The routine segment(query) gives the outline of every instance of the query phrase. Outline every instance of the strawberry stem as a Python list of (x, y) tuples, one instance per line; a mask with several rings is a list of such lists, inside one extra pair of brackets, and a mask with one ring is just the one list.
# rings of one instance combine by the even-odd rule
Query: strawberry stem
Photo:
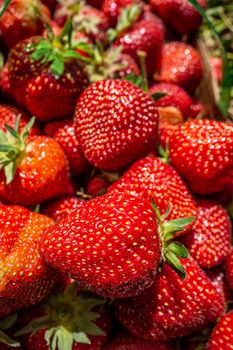
[(147, 75), (146, 62), (145, 64), (146, 55), (147, 55), (145, 51), (138, 50), (137, 53), (137, 57), (138, 55), (139, 62), (141, 73), (143, 80), (142, 87), (143, 91), (148, 92), (149, 89)]

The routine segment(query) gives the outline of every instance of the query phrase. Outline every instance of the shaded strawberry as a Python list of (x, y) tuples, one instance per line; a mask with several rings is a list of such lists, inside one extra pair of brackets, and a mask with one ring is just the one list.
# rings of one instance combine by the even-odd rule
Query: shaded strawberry
[(53, 12), (57, 4), (57, 0), (41, 0), (41, 2), (49, 8), (51, 12)]
[(224, 315), (220, 318), (211, 335), (210, 338), (207, 348), (207, 350), (230, 350), (233, 346), (233, 312), (229, 312), (229, 313)]
[(233, 248), (231, 248), (231, 250), (226, 260), (225, 265), (224, 264), (226, 278), (229, 285), (232, 290), (233, 290)]
[(95, 196), (100, 194), (104, 194), (107, 190), (107, 189), (110, 185), (110, 182), (105, 179), (104, 176), (98, 175), (96, 175), (89, 180), (87, 184), (87, 193), (92, 196)]
[(114, 27), (117, 23), (118, 17), (120, 16), (123, 9), (132, 6), (133, 4), (137, 4), (141, 2), (140, 1), (128, 0), (104, 0), (101, 8), (102, 10), (108, 18), (110, 22), (111, 26), (113, 26)]
[(147, 153), (155, 147), (157, 139), (158, 115), (154, 101), (139, 88), (128, 81), (118, 80), (107, 80), (94, 83), (88, 88), (84, 92), (79, 99), (77, 104), (75, 116), (75, 122), (74, 126), (76, 135), (84, 154), (88, 161), (100, 169), (112, 171), (121, 169)]
[(231, 291), (227, 282), (223, 268), (220, 266), (218, 266), (206, 271), (206, 273), (208, 277), (217, 290), (219, 294), (222, 294), (225, 300), (225, 302), (231, 301), (232, 299), (232, 291)]

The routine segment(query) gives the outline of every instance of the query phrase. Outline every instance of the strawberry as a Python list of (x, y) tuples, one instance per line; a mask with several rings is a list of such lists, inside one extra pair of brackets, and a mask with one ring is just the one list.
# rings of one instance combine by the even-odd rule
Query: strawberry
[(230, 250), (231, 238), (231, 227), (230, 220), (226, 211), (223, 207), (215, 202), (201, 199), (202, 200), (197, 200), (197, 217), (191, 231), (186, 235), (181, 238), (183, 243), (187, 248), (192, 257), (198, 262), (201, 267), (206, 268), (210, 268), (221, 263), (228, 254)]
[(120, 57), (120, 61), (123, 65), (124, 67), (120, 70), (118, 71), (118, 75), (121, 79), (122, 78), (126, 77), (131, 74), (135, 76), (138, 76), (140, 72), (139, 73), (139, 68), (137, 63), (136, 62), (130, 55), (123, 53), (122, 53)]
[[(178, 119), (181, 115), (182, 114), (177, 114), (178, 109), (174, 110), (170, 107), (166, 107), (166, 109), (162, 111), (162, 118), (161, 115), (161, 110), (160, 113), (160, 117), (163, 121), (159, 123), (159, 143), (164, 150), (168, 147), (169, 141), (172, 134), (176, 131), (179, 124), (182, 123), (182, 120), (179, 121)], [(175, 124), (173, 124), (173, 121), (175, 121)], [(172, 119), (172, 124), (171, 122)]]
[(217, 267), (207, 270), (206, 269), (206, 273), (208, 277), (217, 290), (219, 294), (222, 294), (225, 300), (225, 302), (232, 300), (232, 293), (228, 284), (222, 267), (221, 266), (217, 266)]
[[(18, 104), (25, 108), (40, 120), (45, 121), (58, 118), (63, 118), (73, 113), (77, 98), (88, 83), (87, 79), (76, 58), (84, 59), (84, 57), (77, 53), (71, 45), (71, 43), (63, 45), (67, 34), (69, 37), (70, 29), (69, 21), (61, 33), (58, 37), (51, 36), (51, 40), (47, 40), (42, 37), (33, 37), (20, 42), (10, 51), (7, 62), (9, 71), (8, 76), (10, 87), (10, 92)], [(87, 46), (87, 43), (78, 43), (75, 48), (80, 47)]]
[(232, 311), (227, 314), (223, 315), (219, 320), (212, 333), (207, 347), (207, 350), (229, 350), (233, 348), (233, 313)]
[(21, 133), (18, 133), (19, 125), (19, 119), (18, 117), (14, 129), (7, 125), (7, 133), (0, 133), (0, 165), (1, 169), (0, 176), (0, 198), (10, 202), (27, 206), (34, 205), (56, 197), (61, 196), (67, 193), (69, 187), (68, 168), (65, 155), (58, 143), (51, 138), (44, 136), (36, 136), (28, 138), (29, 129), (33, 123), (33, 119), (25, 126)]
[[(4, 13), (0, 19), (0, 28), (2, 37), (6, 45), (10, 48), (16, 45), (19, 41), (42, 33), (44, 29), (43, 22), (50, 22), (50, 14), (48, 8), (41, 3), (40, 0), (12, 0)], [(3, 0), (0, 1), (0, 6), (2, 6), (4, 2)]]
[[(167, 218), (168, 219), (176, 219), (184, 217), (196, 217), (196, 206), (185, 184), (173, 168), (159, 159), (153, 156), (149, 156), (139, 160), (132, 165), (130, 169), (125, 172), (120, 179), (110, 186), (108, 191), (111, 193), (119, 193), (124, 192), (151, 202), (152, 197), (161, 213), (164, 214), (170, 203), (171, 210)], [(190, 224), (182, 234), (191, 228)]]
[(66, 216), (71, 214), (74, 210), (82, 206), (84, 202), (80, 199), (76, 197), (68, 196), (67, 196), (50, 202), (45, 204), (41, 209), (41, 213), (51, 218), (57, 222), (61, 221)]
[(163, 47), (162, 54), (161, 69), (159, 74), (155, 75), (155, 79), (166, 82), (174, 83), (179, 85), (188, 91), (192, 92), (196, 89), (200, 82), (202, 77), (202, 66), (201, 59), (197, 51), (191, 46), (185, 43), (172, 41), (172, 42), (166, 43)]
[(227, 281), (231, 289), (233, 290), (233, 248), (231, 248), (231, 250), (226, 260), (224, 268), (225, 268), (225, 272)]
[(1, 90), (5, 95), (10, 96), (10, 85), (8, 76), (9, 72), (9, 65), (7, 64), (6, 63), (0, 73), (1, 75)]
[(213, 120), (201, 119), (203, 120), (191, 120), (178, 126), (177, 130), (173, 134), (170, 139), (170, 157), (173, 165), (186, 181), (193, 192), (199, 194), (208, 194), (218, 192), (232, 184), (233, 164), (233, 129), (230, 124)]
[(43, 299), (50, 291), (53, 286), (56, 277), (52, 271), (46, 267), (41, 258), (38, 251), (40, 242), (48, 228), (54, 225), (54, 221), (46, 216), (32, 212), (22, 207), (9, 205), (11, 206), (1, 206), (0, 214), (1, 238), (0, 261), (0, 274), (1, 278), (0, 287), (0, 317), (3, 317), (19, 309), (36, 303)]
[[(63, 150), (66, 155), (68, 162), (70, 171), (75, 174), (83, 173), (88, 168), (89, 164), (85, 158), (82, 152), (78, 141), (75, 135), (72, 118), (68, 120), (60, 121), (47, 123), (44, 128), (45, 134), (47, 134), (47, 128), (50, 134), (59, 144)], [(54, 133), (51, 133), (52, 129), (54, 129)]]
[[(181, 34), (186, 34), (191, 32), (197, 30), (200, 25), (202, 21), (202, 17), (191, 3), (187, 0), (150, 0), (151, 10), (156, 12), (169, 26), (176, 31)], [(197, 0), (198, 4), (204, 9), (206, 8), (206, 0)]]
[(92, 196), (96, 196), (102, 194), (106, 192), (108, 187), (110, 186), (110, 182), (102, 176), (100, 175), (96, 175), (89, 180), (87, 184), (87, 193)]
[(182, 281), (166, 263), (163, 266), (160, 273), (158, 274), (152, 287), (141, 294), (133, 298), (118, 300), (115, 304), (117, 318), (131, 333), (144, 339), (153, 340), (167, 340), (186, 335), (203, 328), (218, 318), (224, 312), (224, 304), (223, 300), (204, 273), (193, 259), (189, 258), (182, 261), (182, 264), (186, 270), (186, 279)]
[(75, 114), (75, 133), (84, 154), (90, 163), (101, 169), (112, 171), (121, 169), (147, 153), (155, 147), (157, 139), (158, 115), (154, 101), (139, 88), (128, 81), (118, 80), (107, 80), (94, 83), (84, 91), (78, 101)]
[[(159, 215), (157, 208), (153, 207), (159, 216), (157, 221), (151, 204), (135, 197), (118, 193), (101, 196), (87, 202), (56, 225), (53, 230), (48, 231), (41, 249), (42, 255), (47, 263), (78, 281), (79, 285), (106, 297), (127, 297), (141, 293), (153, 283), (161, 256), (161, 247), (163, 247), (163, 258), (167, 259), (179, 275), (184, 279), (185, 271), (179, 263), (177, 256), (188, 256), (185, 248), (170, 241), (176, 231), (183, 230), (184, 226), (191, 222), (192, 218), (183, 219), (172, 222), (164, 222), (164, 218)], [(161, 237), (158, 236), (161, 231)]]
[(104, 13), (107, 17), (112, 27), (114, 27), (117, 23), (118, 18), (120, 15), (123, 9), (131, 6), (134, 4), (138, 4), (139, 2), (140, 1), (128, 0), (104, 0), (101, 8)]
[(41, 0), (41, 2), (49, 8), (51, 12), (53, 12), (57, 4), (57, 0)]

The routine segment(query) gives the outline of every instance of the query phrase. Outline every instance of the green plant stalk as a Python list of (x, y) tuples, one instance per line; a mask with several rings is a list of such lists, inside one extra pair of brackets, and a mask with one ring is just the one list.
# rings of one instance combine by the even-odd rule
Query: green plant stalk
[(6, 0), (0, 12), (0, 17), (3, 15), (9, 5), (11, 1), (12, 0)]

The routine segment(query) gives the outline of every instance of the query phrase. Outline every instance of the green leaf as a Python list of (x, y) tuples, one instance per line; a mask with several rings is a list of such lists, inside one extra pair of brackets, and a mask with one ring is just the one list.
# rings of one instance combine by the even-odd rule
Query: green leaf
[(156, 101), (157, 101), (162, 98), (168, 95), (166, 94), (168, 93), (162, 92), (156, 92), (150, 95), (153, 100)]
[(7, 130), (14, 138), (19, 139), (20, 138), (19, 134), (15, 131), (15, 129), (10, 126), (6, 124), (5, 125), (5, 126)]
[(91, 344), (91, 341), (90, 340), (84, 332), (76, 332), (78, 333), (73, 333), (73, 339), (78, 343), (87, 344)]
[(56, 57), (53, 61), (50, 67), (53, 74), (56, 76), (60, 77), (64, 72), (65, 67), (64, 62), (60, 57)]
[(179, 260), (174, 253), (173, 253), (169, 251), (165, 253), (165, 258), (167, 262), (172, 268), (180, 277), (180, 278), (184, 280), (186, 277), (186, 272), (182, 265), (181, 264)]
[(141, 88), (143, 83), (143, 79), (141, 75), (137, 76), (136, 76), (132, 73), (130, 74), (125, 77), (124, 76), (124, 80), (125, 80), (129, 81), (135, 85)]
[(21, 136), (21, 137), (25, 142), (26, 140), (26, 139), (28, 136), (31, 129), (35, 122), (36, 118), (33, 116), (25, 126), (22, 131)]
[(172, 208), (171, 204), (170, 203), (169, 201), (167, 208), (165, 212), (162, 216), (163, 219), (165, 219), (170, 215)]
[(40, 330), (45, 329), (46, 329), (52, 326), (52, 322), (50, 316), (46, 316), (38, 319), (35, 319), (29, 322), (25, 327), (18, 331), (13, 335), (17, 336), (21, 336), (30, 333), (34, 333)]
[(32, 60), (36, 61), (42, 58), (46, 55), (48, 54), (48, 50), (50, 53), (50, 50), (43, 48), (45, 49), (37, 49), (36, 52), (35, 50), (31, 56)]
[(20, 345), (20, 343), (19, 342), (14, 340), (4, 333), (4, 332), (0, 330), (0, 342), (2, 342), (4, 344), (10, 345), (12, 347), (19, 347)]
[(12, 314), (6, 317), (0, 321), (0, 329), (5, 330), (9, 329), (12, 325), (13, 326), (16, 321), (18, 317), (19, 316), (15, 313), (16, 314)]
[(178, 257), (183, 258), (187, 258), (189, 257), (189, 253), (187, 249), (186, 249), (184, 245), (179, 242), (172, 242), (168, 244), (167, 249)]
[(3, 15), (9, 5), (11, 1), (12, 0), (5, 0), (5, 1), (0, 11), (0, 17)]
[(57, 331), (55, 336), (57, 337), (57, 344), (58, 350), (64, 350), (64, 349), (68, 350), (72, 350), (73, 346), (73, 334), (68, 331), (64, 328), (63, 327), (59, 327)]
[(154, 198), (152, 197), (151, 203), (152, 207), (156, 214), (157, 218), (160, 224), (162, 221), (162, 217), (156, 203), (155, 202)]

